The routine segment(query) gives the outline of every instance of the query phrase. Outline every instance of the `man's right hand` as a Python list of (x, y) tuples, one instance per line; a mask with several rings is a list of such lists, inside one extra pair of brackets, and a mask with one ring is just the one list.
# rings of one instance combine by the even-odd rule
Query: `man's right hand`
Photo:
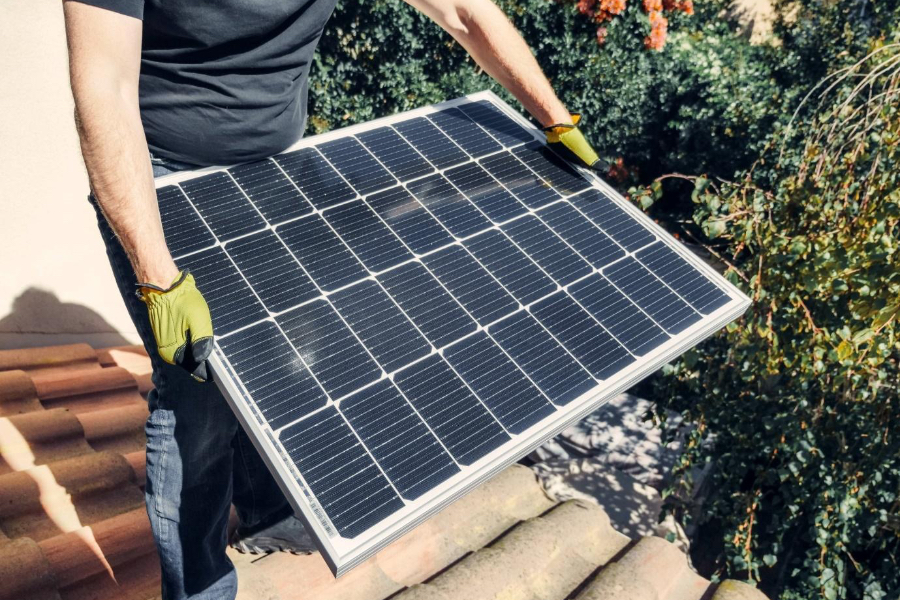
[(210, 375), (206, 361), (213, 348), (213, 330), (209, 308), (202, 294), (196, 286), (193, 276), (185, 269), (166, 289), (147, 283), (138, 284), (138, 297), (148, 306), (148, 314), (159, 354), (163, 361), (185, 368), (197, 381), (208, 381)]

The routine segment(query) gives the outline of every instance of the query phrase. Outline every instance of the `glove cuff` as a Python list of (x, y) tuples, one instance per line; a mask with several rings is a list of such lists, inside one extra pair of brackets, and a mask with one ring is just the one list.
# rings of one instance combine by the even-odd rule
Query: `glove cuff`
[(137, 283), (135, 284), (138, 289), (134, 292), (139, 299), (146, 301), (147, 297), (144, 292), (145, 289), (150, 290), (162, 294), (168, 293), (177, 288), (190, 277), (190, 273), (189, 269), (184, 269), (175, 280), (168, 288), (162, 288), (153, 284), (147, 283)]
[(572, 122), (571, 124), (553, 124), (543, 128), (542, 129), (550, 143), (555, 143), (560, 141), (562, 135), (576, 128), (581, 119), (581, 115), (578, 113), (573, 113), (570, 115)]

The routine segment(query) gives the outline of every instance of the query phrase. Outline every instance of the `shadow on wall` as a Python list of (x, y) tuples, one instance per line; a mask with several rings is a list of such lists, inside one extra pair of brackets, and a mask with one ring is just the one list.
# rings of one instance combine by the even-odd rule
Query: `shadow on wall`
[(55, 294), (46, 290), (32, 287), (22, 292), (14, 301), (11, 312), (0, 319), (0, 349), (10, 349), (74, 343), (87, 343), (96, 348), (127, 345), (134, 343), (123, 336), (97, 312), (81, 304), (61, 302)]

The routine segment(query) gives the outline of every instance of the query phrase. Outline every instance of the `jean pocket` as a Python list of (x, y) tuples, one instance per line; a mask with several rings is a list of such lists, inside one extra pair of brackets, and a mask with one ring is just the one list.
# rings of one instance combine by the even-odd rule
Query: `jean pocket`
[[(158, 516), (173, 521), (178, 521), (181, 495), (181, 468), (177, 443), (174, 435), (175, 421), (173, 411), (159, 406), (151, 396), (150, 403), (150, 414), (145, 425), (146, 443), (146, 486), (145, 490), (148, 507), (152, 508)], [(151, 394), (156, 397), (155, 390)]]

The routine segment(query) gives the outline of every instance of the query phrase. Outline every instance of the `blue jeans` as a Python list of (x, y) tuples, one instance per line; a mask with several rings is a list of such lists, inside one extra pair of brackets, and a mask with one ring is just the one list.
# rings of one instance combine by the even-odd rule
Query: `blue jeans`
[[(291, 508), (215, 384), (197, 382), (181, 368), (163, 363), (157, 352), (145, 305), (134, 295), (136, 278), (125, 251), (92, 198), (97, 214), (99, 227), (118, 288), (152, 362), (154, 387), (148, 398), (150, 415), (145, 426), (146, 437), (147, 477), (145, 492), (146, 506), (161, 562), (163, 600), (234, 600), (238, 588), (234, 566), (225, 553), (230, 506), (233, 501), (242, 524), (250, 526), (264, 520), (292, 514)], [(153, 158), (153, 175), (157, 177), (189, 166), (168, 164)]]

